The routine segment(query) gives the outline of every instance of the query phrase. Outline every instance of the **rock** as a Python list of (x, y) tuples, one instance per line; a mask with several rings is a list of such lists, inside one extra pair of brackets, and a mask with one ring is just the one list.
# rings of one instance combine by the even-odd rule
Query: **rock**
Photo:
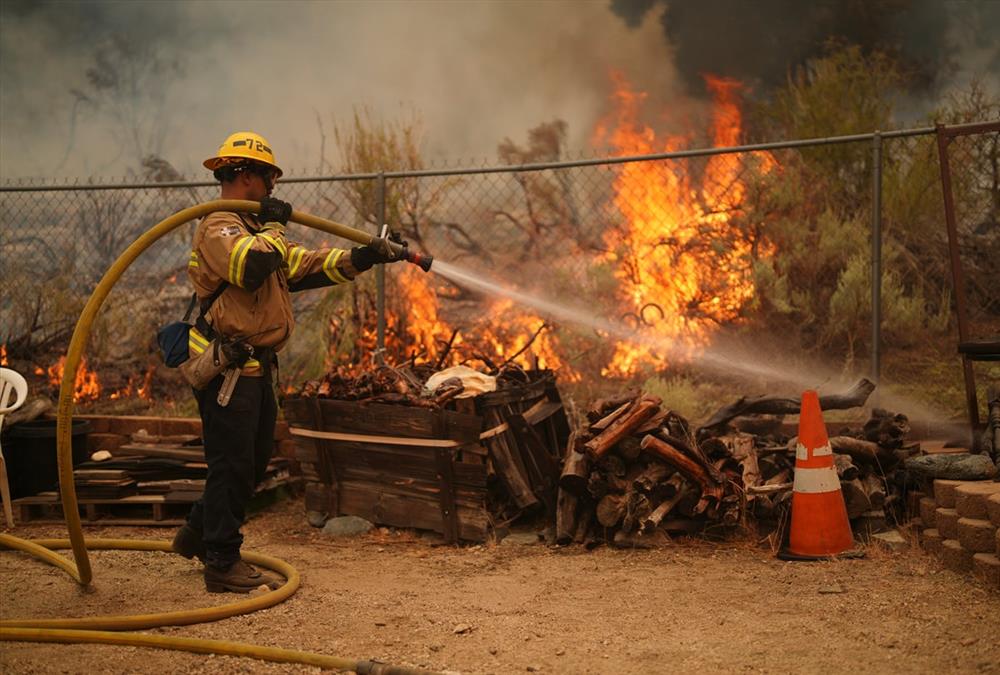
[(537, 545), (540, 541), (538, 535), (532, 532), (512, 532), (500, 541), (500, 545), (514, 546), (519, 545)]
[(323, 527), (327, 521), (327, 514), (317, 511), (309, 510), (306, 514), (307, 521), (310, 526), (317, 528)]
[(962, 480), (938, 479), (933, 481), (933, 490), (935, 502), (937, 507), (946, 508), (954, 508), (955, 502), (955, 491), (959, 485), (963, 484)]
[(271, 590), (267, 584), (262, 584), (248, 593), (249, 597), (257, 597), (263, 595), (267, 593)]
[(525, 669), (529, 672), (540, 672), (541, 670), (541, 666), (535, 665), (528, 665)]
[(566, 653), (565, 649), (560, 647), (556, 650), (555, 654), (558, 656), (566, 655), (564, 654)]
[(964, 549), (977, 553), (992, 553), (995, 549), (995, 537), (997, 529), (989, 520), (970, 518), (960, 518), (957, 523), (958, 540)]
[(873, 534), (871, 539), (876, 542), (890, 549), (899, 551), (908, 549), (910, 545), (906, 538), (897, 530), (889, 530), (891, 531)]
[(945, 567), (953, 571), (961, 573), (965, 573), (971, 571), (973, 554), (962, 547), (957, 540), (948, 539), (943, 541), (941, 546), (940, 557)]
[[(961, 480), (983, 480), (990, 479), (997, 475), (997, 468), (989, 457), (985, 455), (973, 455), (965, 453), (951, 455), (939, 454), (914, 457), (905, 460), (904, 465), (907, 470), (926, 478)], [(935, 487), (935, 499), (939, 498)]]
[(323, 534), (334, 538), (355, 536), (366, 533), (372, 530), (374, 526), (370, 521), (356, 516), (343, 516), (329, 519), (323, 527)]
[(959, 485), (955, 490), (955, 508), (959, 515), (966, 518), (985, 519), (989, 516), (987, 506), (989, 497), (995, 494), (1000, 494), (1000, 483), (985, 482), (972, 482)]
[(975, 577), (1000, 590), (1000, 557), (989, 553), (977, 553), (973, 555), (972, 570)]
[(495, 647), (490, 647), (488, 651), (492, 655), (496, 655), (499, 651), (497, 647), (493, 646)]
[(987, 511), (989, 519), (996, 526), (1000, 527), (1000, 494), (994, 494), (987, 499)]
[(954, 508), (936, 508), (935, 520), (938, 530), (944, 539), (957, 539), (957, 529), (958, 515)]
[(929, 497), (922, 497), (919, 502), (919, 508), (920, 518), (923, 524), (927, 528), (933, 528), (936, 526), (935, 517), (936, 503), (934, 499)]
[(924, 550), (931, 554), (937, 555), (939, 553), (943, 539), (937, 529), (932, 528), (923, 530), (921, 534), (921, 544)]
[(472, 626), (465, 624), (459, 624), (454, 627), (453, 632), (454, 634), (459, 635), (471, 633), (472, 629)]

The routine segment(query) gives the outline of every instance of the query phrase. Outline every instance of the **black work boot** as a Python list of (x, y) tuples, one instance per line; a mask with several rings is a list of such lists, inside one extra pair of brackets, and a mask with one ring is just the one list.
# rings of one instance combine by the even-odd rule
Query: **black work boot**
[(249, 593), (263, 585), (274, 591), (282, 585), (280, 581), (273, 576), (263, 573), (242, 560), (238, 560), (227, 569), (223, 570), (209, 565), (205, 566), (204, 577), (207, 591), (215, 593), (227, 592), (242, 593)]
[(172, 550), (176, 553), (186, 558), (191, 559), (196, 557), (203, 563), (207, 552), (202, 538), (202, 534), (186, 523), (177, 531), (172, 542)]

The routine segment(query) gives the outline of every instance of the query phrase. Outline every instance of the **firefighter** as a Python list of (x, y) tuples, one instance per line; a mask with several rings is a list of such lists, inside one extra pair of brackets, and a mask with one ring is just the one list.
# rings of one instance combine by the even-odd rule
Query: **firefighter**
[(256, 215), (217, 211), (205, 217), (196, 228), (187, 272), (200, 302), (201, 314), (190, 331), (189, 352), (192, 358), (210, 348), (215, 340), (225, 345), (227, 356), (243, 366), (227, 406), (217, 400), (224, 375), (218, 376), (203, 389), (194, 391), (203, 425), (204, 448), (208, 469), (204, 492), (173, 539), (173, 551), (187, 558), (198, 557), (205, 564), (204, 577), (207, 591), (247, 593), (262, 585), (277, 587), (277, 581), (243, 561), (240, 555), (245, 507), (263, 477), (272, 453), (277, 407), (271, 370), (276, 366), (276, 355), (288, 341), (294, 325), (289, 292), (347, 283), (377, 263), (395, 262), (381, 249), (370, 246), (355, 247), (349, 251), (333, 248), (310, 250), (285, 238), (285, 227), (292, 211), (291, 205), (270, 196), (281, 173), (269, 143), (255, 132), (237, 132), (226, 139), (216, 155), (203, 162), (221, 184), (221, 199), (260, 201), (262, 210)]

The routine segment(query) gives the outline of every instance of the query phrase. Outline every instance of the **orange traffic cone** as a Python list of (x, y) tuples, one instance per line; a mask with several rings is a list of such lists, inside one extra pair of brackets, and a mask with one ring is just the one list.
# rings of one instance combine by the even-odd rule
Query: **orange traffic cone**
[(833, 455), (822, 417), (817, 391), (809, 390), (802, 397), (794, 478), (789, 547), (778, 556), (784, 559), (810, 560), (827, 558), (845, 553), (853, 547), (853, 537), (838, 476), (834, 467)]

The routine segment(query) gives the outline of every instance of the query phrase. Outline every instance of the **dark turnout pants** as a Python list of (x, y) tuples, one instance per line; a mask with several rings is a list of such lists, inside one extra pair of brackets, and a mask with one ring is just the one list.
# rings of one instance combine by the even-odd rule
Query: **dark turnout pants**
[(205, 389), (195, 392), (203, 425), (204, 449), (208, 468), (205, 488), (202, 496), (193, 506), (188, 516), (188, 524), (201, 534), (206, 548), (206, 564), (224, 570), (240, 559), (240, 549), (243, 539), (240, 529), (244, 521), (246, 505), (254, 493), (256, 485), (262, 481), (273, 450), (277, 406), (270, 378), (242, 376), (237, 382), (228, 406), (220, 407), (216, 401), (223, 378), (219, 375)]

